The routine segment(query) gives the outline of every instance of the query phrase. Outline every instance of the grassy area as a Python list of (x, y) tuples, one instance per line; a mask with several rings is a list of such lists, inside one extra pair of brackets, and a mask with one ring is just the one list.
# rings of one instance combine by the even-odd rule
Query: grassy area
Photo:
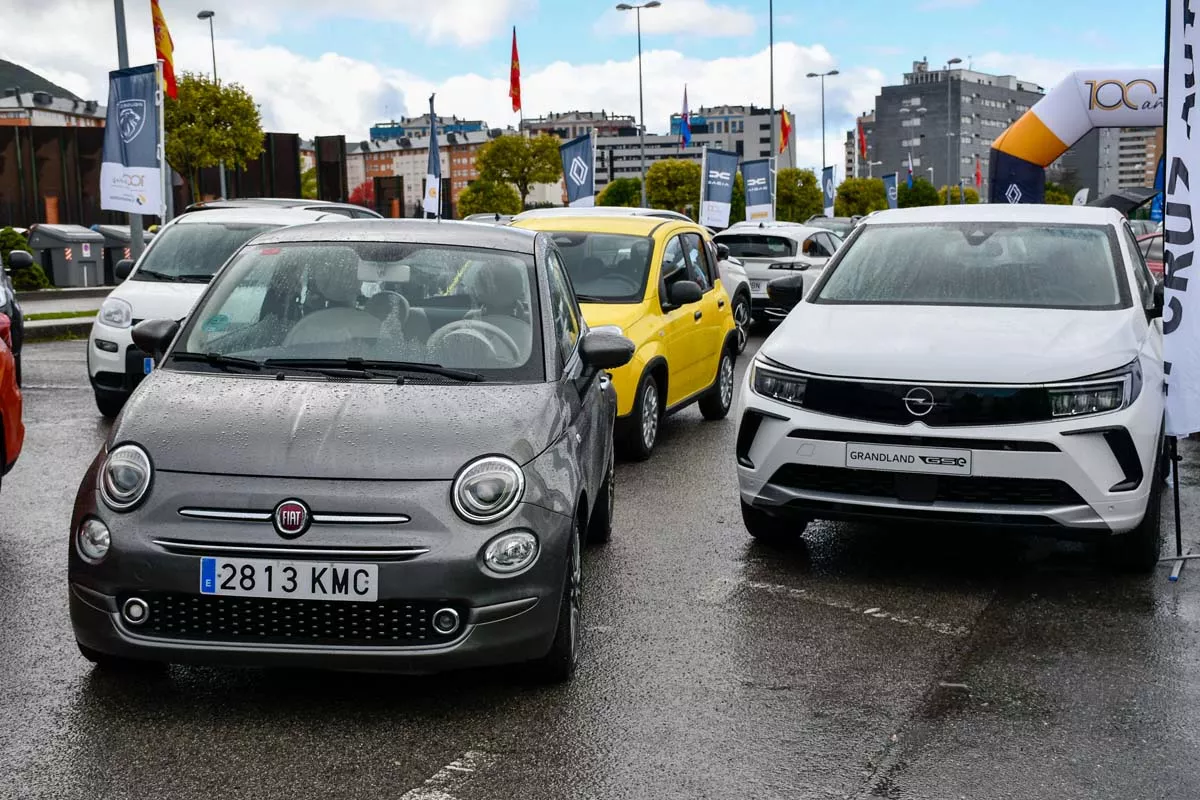
[(87, 310), (85, 311), (73, 311), (51, 312), (27, 314), (24, 318), (27, 321), (50, 320), (85, 318), (92, 317), (97, 314), (97, 310)]

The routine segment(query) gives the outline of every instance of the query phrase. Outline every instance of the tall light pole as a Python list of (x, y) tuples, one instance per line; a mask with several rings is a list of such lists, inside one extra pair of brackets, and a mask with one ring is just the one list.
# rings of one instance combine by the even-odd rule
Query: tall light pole
[[(776, 128), (774, 94), (774, 73), (773, 50), (773, 0), (769, 0), (768, 5), (769, 31), (769, 98), (771, 119), (770, 130), (770, 143), (769, 158), (776, 159)], [(770, 164), (776, 164), (773, 159)]]
[(646, 178), (646, 171), (644, 105), (642, 67), (642, 55), (640, 13), (642, 9), (656, 8), (662, 5), (659, 0), (649, 0), (649, 2), (633, 5), (626, 3), (621, 3), (616, 6), (616, 10), (621, 11), (634, 10), (636, 15), (638, 56), (639, 98), (639, 142), (641, 169), (641, 207), (647, 207)]
[[(210, 28), (210, 43), (212, 51), (213, 78), (214, 83), (218, 82), (215, 49), (215, 36), (213, 20), (216, 12), (209, 10), (201, 10), (197, 15), (198, 20), (208, 20)], [(226, 199), (226, 178), (223, 160), (219, 162), (219, 186), (221, 199)]]
[(873, 166), (878, 166), (884, 163), (881, 161), (868, 161), (868, 178), (873, 177), (872, 170)]
[(950, 204), (950, 185), (952, 174), (952, 139), (953, 135), (951, 89), (951, 66), (962, 63), (962, 58), (955, 57), (948, 60), (945, 68), (946, 72), (947, 96), (947, 131), (946, 135), (947, 153), (947, 170), (946, 181), (947, 191), (946, 204)]
[(826, 77), (835, 76), (839, 74), (837, 68), (824, 73), (808, 73), (807, 78), (819, 78), (821, 87), (821, 116), (822, 138), (822, 170), (826, 169), (826, 143), (825, 139), (826, 135), (825, 114), (825, 93), (824, 86)]

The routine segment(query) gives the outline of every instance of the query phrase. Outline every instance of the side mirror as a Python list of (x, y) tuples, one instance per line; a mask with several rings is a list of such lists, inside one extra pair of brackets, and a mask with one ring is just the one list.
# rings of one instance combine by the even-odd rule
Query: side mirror
[(11, 326), (11, 320), (6, 314), (0, 313), (0, 341), (2, 339), (11, 352), (12, 347)]
[(769, 281), (767, 288), (767, 294), (772, 303), (787, 311), (791, 310), (802, 301), (805, 293), (803, 275), (789, 275)]
[(134, 265), (133, 259), (123, 259), (118, 261), (114, 268), (114, 275), (118, 281), (123, 281), (128, 278)]
[(29, 252), (22, 250), (12, 250), (9, 255), (9, 267), (13, 270), (26, 269), (32, 266), (34, 262), (32, 256)]
[(721, 243), (717, 243), (716, 246), (717, 250), (718, 260), (723, 261), (729, 260), (731, 254), (728, 245)]
[(1165, 296), (1164, 280), (1157, 280), (1154, 286), (1153, 293), (1153, 306), (1150, 312), (1150, 319), (1161, 318), (1164, 310)]
[(615, 369), (629, 363), (634, 354), (634, 344), (630, 339), (613, 333), (589, 331), (584, 337), (580, 345), (580, 356), (585, 365), (596, 370), (604, 370)]
[(703, 293), (700, 287), (696, 282), (688, 280), (678, 280), (671, 283), (668, 288), (668, 300), (671, 306), (678, 307), (698, 302), (702, 299)]
[(175, 320), (163, 319), (152, 319), (143, 321), (132, 328), (131, 335), (133, 342), (142, 352), (152, 355), (156, 362), (160, 361), (181, 327)]

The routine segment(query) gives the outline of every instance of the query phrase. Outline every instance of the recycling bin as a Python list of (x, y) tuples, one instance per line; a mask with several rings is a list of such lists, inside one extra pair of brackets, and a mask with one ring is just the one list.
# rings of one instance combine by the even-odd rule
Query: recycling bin
[[(130, 225), (95, 225), (91, 229), (104, 236), (102, 270), (102, 284), (107, 285), (115, 285), (120, 282), (115, 278), (115, 265), (122, 260), (132, 258), (131, 247), (132, 238)], [(148, 231), (143, 231), (143, 239), (145, 243), (149, 243), (154, 234)]]
[(36, 253), (47, 276), (56, 287), (83, 287), (100, 285), (103, 279), (102, 269), (104, 237), (99, 233), (81, 226), (64, 224), (38, 224), (31, 229), (28, 240), (30, 248)]

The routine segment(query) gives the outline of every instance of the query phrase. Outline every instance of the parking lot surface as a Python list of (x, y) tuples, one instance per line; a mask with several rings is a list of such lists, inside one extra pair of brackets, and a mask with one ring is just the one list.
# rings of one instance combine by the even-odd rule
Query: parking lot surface
[[(614, 540), (585, 554), (585, 649), (580, 673), (569, 686), (547, 689), (528, 684), (518, 668), (421, 678), (325, 673), (180, 668), (129, 677), (96, 672), (76, 653), (66, 609), (67, 526), (78, 480), (107, 433), (87, 385), (83, 341), (29, 345), (25, 354), (26, 450), (0, 491), (0, 798), (383, 798), (409, 800), (539, 800), (543, 798), (1188, 798), (1200, 789), (1200, 562), (1169, 584), (1165, 565), (1151, 577), (1112, 576), (1087, 547), (973, 531), (821, 524), (809, 527), (809, 549), (775, 550), (752, 544), (740, 522), (733, 457), (735, 420), (706, 424), (694, 408), (670, 419), (651, 461), (619, 465)], [(1184, 540), (1200, 540), (1197, 449), (1184, 442)]]

